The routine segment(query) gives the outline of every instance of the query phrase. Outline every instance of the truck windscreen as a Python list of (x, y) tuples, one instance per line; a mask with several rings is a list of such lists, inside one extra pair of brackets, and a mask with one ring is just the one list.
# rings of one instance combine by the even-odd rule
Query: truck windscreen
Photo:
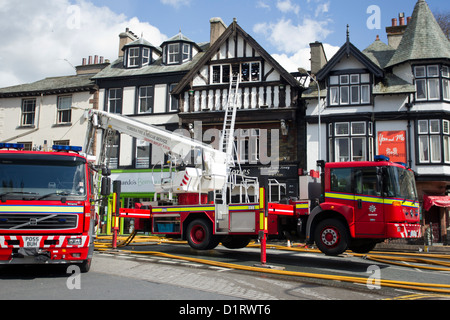
[(57, 200), (62, 198), (82, 200), (86, 197), (85, 160), (73, 157), (68, 157), (67, 160), (63, 159), (36, 159), (14, 158), (10, 157), (4, 158), (0, 158), (0, 195), (3, 201), (5, 198), (10, 199)]
[(405, 200), (416, 201), (418, 200), (416, 185), (414, 174), (412, 171), (403, 168), (395, 167), (387, 167), (384, 173), (384, 177), (383, 181), (384, 189), (385, 194), (389, 197), (393, 197)]

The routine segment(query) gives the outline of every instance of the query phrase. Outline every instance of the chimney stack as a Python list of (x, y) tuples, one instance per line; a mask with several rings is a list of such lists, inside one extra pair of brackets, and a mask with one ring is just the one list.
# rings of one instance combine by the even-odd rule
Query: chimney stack
[(395, 49), (397, 49), (400, 43), (409, 23), (410, 23), (411, 17), (408, 17), (405, 21), (405, 14), (403, 13), (399, 13), (399, 18), (393, 18), (392, 21), (392, 26), (386, 28), (386, 31), (388, 39), (388, 44)]
[(130, 43), (139, 39), (133, 32), (128, 29), (130, 28), (126, 28), (125, 32), (120, 33), (119, 36), (119, 58), (122, 57), (123, 57), (124, 53), (123, 48), (126, 44)]
[(82, 60), (82, 65), (78, 66), (75, 67), (77, 75), (86, 74), (94, 74), (99, 72), (103, 69), (110, 64), (109, 60), (105, 61), (103, 56), (94, 55), (94, 61), (90, 55), (88, 59), (84, 58)]
[(315, 41), (317, 42), (311, 43), (310, 42), (311, 56), (311, 72), (312, 74), (316, 74), (324, 67), (327, 62), (327, 60), (323, 45), (321, 42)]
[(221, 18), (220, 17), (210, 18), (210, 45), (214, 45), (213, 44), (222, 34), (227, 28), (225, 24)]

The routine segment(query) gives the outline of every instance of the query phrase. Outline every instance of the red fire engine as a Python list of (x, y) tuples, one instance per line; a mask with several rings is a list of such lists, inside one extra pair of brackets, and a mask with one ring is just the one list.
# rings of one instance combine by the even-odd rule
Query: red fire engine
[(315, 243), (321, 251), (329, 255), (337, 255), (349, 249), (357, 253), (366, 253), (373, 249), (376, 244), (387, 239), (413, 239), (421, 237), (421, 230), (418, 198), (416, 188), (414, 173), (403, 164), (390, 162), (388, 157), (376, 156), (374, 162), (353, 162), (331, 163), (318, 162), (322, 169), (321, 183), (308, 182), (309, 177), (301, 177), (300, 188), (315, 190), (317, 198), (312, 195), (311, 199), (317, 199), (316, 204), (311, 205), (309, 199), (304, 201), (290, 201), (294, 211), (293, 218), (287, 221), (284, 226), (292, 225), (297, 220), (297, 233), (306, 237), (308, 243)]
[[(275, 237), (305, 235), (308, 242), (315, 242), (321, 251), (329, 255), (337, 255), (348, 249), (362, 253), (370, 251), (377, 243), (389, 238), (420, 238), (419, 207), (413, 172), (401, 164), (392, 163), (387, 158), (378, 158), (373, 162), (321, 163), (322, 181), (315, 181), (309, 176), (300, 177), (301, 190), (318, 190), (317, 195), (308, 194), (301, 200), (271, 199), (270, 190), (267, 199), (256, 178), (245, 177), (231, 172), (229, 160), (225, 153), (182, 136), (139, 122), (127, 117), (91, 109), (89, 122), (92, 129), (115, 130), (160, 146), (171, 155), (183, 156), (183, 150), (187, 158), (193, 160), (191, 165), (183, 163), (176, 165), (176, 161), (171, 161), (167, 171), (159, 173), (160, 180), (155, 182), (156, 194), (153, 202), (138, 204), (135, 209), (120, 208), (115, 211), (119, 217), (142, 219), (134, 223), (138, 230), (150, 219), (152, 233), (186, 239), (191, 247), (198, 250), (214, 249), (219, 243), (229, 248), (241, 248), (246, 246), (252, 238), (264, 236)], [(269, 189), (273, 186), (281, 188), (280, 184), (273, 182)], [(93, 131), (87, 135), (93, 136)]]
[(66, 263), (79, 265), (82, 272), (89, 271), (94, 248), (93, 240), (96, 217), (94, 208), (93, 175), (92, 169), (87, 159), (79, 154), (81, 147), (63, 146), (53, 146), (54, 152), (23, 151), (23, 144), (0, 144), (0, 155), (0, 264)]

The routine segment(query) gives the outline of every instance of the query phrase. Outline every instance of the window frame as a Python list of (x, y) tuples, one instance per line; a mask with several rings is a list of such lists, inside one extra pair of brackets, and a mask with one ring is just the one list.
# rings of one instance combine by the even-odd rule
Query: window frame
[[(154, 86), (140, 86), (137, 91), (138, 91), (137, 95), (138, 95), (137, 99), (138, 103), (137, 108), (138, 114), (150, 114), (154, 113), (154, 92), (155, 94)], [(144, 98), (147, 103), (150, 103), (151, 107), (144, 111), (142, 111), (142, 106), (143, 100)], [(145, 89), (145, 95), (142, 95), (143, 91), (141, 90)]]
[[(65, 95), (63, 96), (58, 96), (57, 99), (57, 116), (56, 123), (61, 125), (70, 124), (71, 124), (72, 112), (72, 96), (70, 95)], [(70, 99), (70, 103), (68, 109), (67, 106), (63, 109), (61, 106), (62, 100), (66, 100), (64, 99)], [(63, 121), (63, 118), (67, 118), (67, 121)]]
[(450, 102), (450, 66), (448, 65), (433, 63), (435, 64), (420, 64), (412, 66), (412, 73), (414, 77), (414, 84), (416, 88), (415, 101), (419, 103), (424, 102)]
[[(122, 114), (123, 108), (123, 88), (110, 88), (108, 89), (107, 100), (107, 111), (111, 113)], [(114, 110), (112, 110), (112, 102), (114, 102)], [(114, 97), (110, 96), (113, 92), (115, 93)], [(120, 93), (119, 95), (116, 93)], [(116, 111), (120, 110), (120, 112)]]
[[(36, 114), (36, 110), (37, 102), (35, 98), (31, 99), (22, 99), (21, 108), (21, 115), (20, 126), (25, 127), (30, 127), (35, 125)], [(25, 108), (27, 108), (28, 109), (26, 111)]]
[[(331, 162), (364, 161), (369, 161), (372, 159), (374, 152), (373, 123), (365, 121), (351, 121), (347, 122), (341, 122), (329, 123), (328, 128), (328, 157)], [(355, 153), (359, 150), (363, 151), (361, 155)], [(362, 124), (363, 126), (358, 128), (357, 126)]]
[(215, 85), (229, 84), (231, 80), (233, 72), (237, 71), (241, 76), (240, 83), (250, 83), (261, 82), (262, 76), (262, 61), (251, 61), (246, 61), (235, 64), (226, 63), (220, 64), (211, 64), (209, 70), (209, 74), (210, 84)]
[(330, 75), (327, 80), (328, 86), (327, 90), (328, 92), (328, 106), (332, 107), (345, 106), (359, 106), (370, 105), (372, 102), (372, 78), (370, 73), (361, 71), (355, 72), (348, 72), (344, 73), (339, 71)]
[(416, 121), (416, 134), (417, 140), (416, 144), (417, 152), (416, 159), (418, 164), (423, 165), (450, 164), (450, 120), (444, 119), (421, 119)]
[(127, 60), (128, 67), (139, 67), (140, 57), (140, 51), (141, 51), (139, 47), (131, 47), (129, 48), (128, 49), (127, 58), (128, 62)]

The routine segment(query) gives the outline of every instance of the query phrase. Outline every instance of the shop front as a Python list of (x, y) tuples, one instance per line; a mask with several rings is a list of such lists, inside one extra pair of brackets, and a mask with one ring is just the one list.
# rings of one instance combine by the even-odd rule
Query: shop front
[[(121, 181), (121, 190), (120, 199), (122, 208), (135, 208), (135, 204), (138, 203), (153, 201), (155, 193), (154, 183), (161, 178), (161, 172), (155, 172), (149, 169), (143, 170), (112, 170), (110, 177), (112, 181)], [(100, 218), (99, 233), (108, 235), (112, 234), (112, 218), (112, 196), (110, 196), (106, 206), (101, 211)], [(134, 230), (134, 219), (122, 218), (120, 220), (120, 225), (119, 234), (131, 234)]]

